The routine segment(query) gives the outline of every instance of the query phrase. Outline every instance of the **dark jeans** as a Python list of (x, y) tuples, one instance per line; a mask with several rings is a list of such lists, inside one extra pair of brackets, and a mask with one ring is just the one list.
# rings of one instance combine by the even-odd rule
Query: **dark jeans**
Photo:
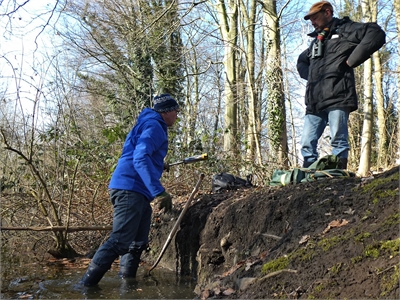
[(135, 192), (123, 190), (110, 190), (110, 198), (114, 208), (113, 227), (112, 233), (105, 243), (98, 249), (92, 260), (93, 263), (102, 268), (108, 270), (114, 261), (118, 256), (126, 254), (130, 248), (140, 247), (148, 244), (148, 237), (150, 228), (152, 209), (150, 205), (150, 201), (143, 195)]

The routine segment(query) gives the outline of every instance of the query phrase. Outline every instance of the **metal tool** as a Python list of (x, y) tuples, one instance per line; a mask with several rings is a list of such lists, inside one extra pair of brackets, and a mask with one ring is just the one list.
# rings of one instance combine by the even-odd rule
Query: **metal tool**
[(189, 207), (191, 202), (193, 199), (201, 183), (205, 176), (204, 174), (201, 174), (197, 182), (195, 187), (189, 197), (173, 228), (168, 237), (166, 242), (165, 243), (157, 260), (152, 267), (148, 270), (148, 275), (150, 275), (150, 273), (157, 265), (161, 259), (172, 239), (176, 233), (182, 219)]
[(182, 164), (189, 164), (201, 161), (206, 160), (208, 159), (208, 155), (207, 153), (203, 153), (203, 154), (186, 158), (181, 161), (175, 162), (168, 165), (171, 166)]

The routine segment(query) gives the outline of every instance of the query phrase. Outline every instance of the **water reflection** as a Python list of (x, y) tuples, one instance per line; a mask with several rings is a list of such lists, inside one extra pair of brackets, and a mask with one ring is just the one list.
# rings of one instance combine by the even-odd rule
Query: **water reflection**
[[(150, 276), (147, 275), (147, 269), (143, 267), (139, 267), (137, 279), (119, 279), (117, 270), (110, 270), (106, 274), (97, 287), (83, 288), (77, 289), (76, 284), (84, 273), (85, 269), (73, 270), (58, 270), (55, 272), (45, 272), (42, 274), (37, 273), (30, 276), (23, 276), (10, 281), (7, 287), (2, 285), (1, 299), (194, 299), (195, 295), (193, 291), (195, 287), (195, 282), (189, 278), (180, 278), (175, 275), (175, 272), (161, 268), (157, 268), (151, 272)], [(40, 268), (38, 270), (32, 272), (40, 272)]]

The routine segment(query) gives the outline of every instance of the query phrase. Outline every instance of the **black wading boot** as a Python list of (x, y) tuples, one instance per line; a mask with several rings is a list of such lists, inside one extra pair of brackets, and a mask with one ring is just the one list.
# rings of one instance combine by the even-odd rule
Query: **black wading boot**
[(307, 168), (312, 164), (315, 162), (310, 162), (304, 161), (303, 164), (303, 168)]
[(346, 158), (340, 158), (341, 168), (342, 169), (347, 169), (347, 167), (348, 159)]
[(138, 248), (133, 248), (129, 250), (129, 252), (121, 257), (120, 264), (120, 270), (118, 275), (122, 278), (135, 278), (141, 259), (140, 258), (143, 251), (143, 250), (147, 248), (147, 246), (142, 246)]
[(87, 286), (93, 286), (97, 285), (104, 275), (108, 270), (100, 267), (93, 263), (90, 263), (86, 272), (81, 279), (78, 284), (80, 285)]

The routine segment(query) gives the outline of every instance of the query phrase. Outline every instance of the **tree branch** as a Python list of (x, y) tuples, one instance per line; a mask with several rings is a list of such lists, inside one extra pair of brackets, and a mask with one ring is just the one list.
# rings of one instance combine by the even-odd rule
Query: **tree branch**
[(71, 232), (84, 231), (96, 231), (98, 230), (103, 231), (107, 231), (112, 230), (112, 225), (105, 225), (101, 226), (73, 226), (69, 227), (63, 226), (57, 226), (39, 227), (35, 226), (27, 227), (14, 227), (12, 226), (0, 227), (0, 230), (3, 231), (7, 230), (10, 231), (50, 231), (54, 232), (61, 231)]

